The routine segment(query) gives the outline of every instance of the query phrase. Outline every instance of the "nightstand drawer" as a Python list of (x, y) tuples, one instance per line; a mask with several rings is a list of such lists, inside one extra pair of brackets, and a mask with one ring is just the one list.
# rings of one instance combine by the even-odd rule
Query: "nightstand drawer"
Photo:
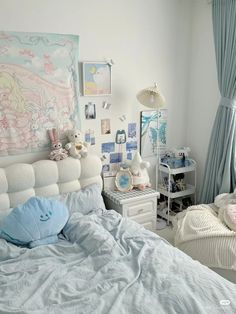
[(153, 202), (154, 201), (147, 201), (143, 202), (139, 202), (131, 204), (127, 206), (126, 211), (127, 217), (131, 217), (146, 214), (153, 215), (155, 214), (155, 210)]
[(142, 214), (144, 215), (139, 215), (131, 217), (129, 218), (136, 222), (140, 224), (147, 229), (152, 231), (156, 229), (156, 217), (152, 215), (152, 216), (149, 214)]

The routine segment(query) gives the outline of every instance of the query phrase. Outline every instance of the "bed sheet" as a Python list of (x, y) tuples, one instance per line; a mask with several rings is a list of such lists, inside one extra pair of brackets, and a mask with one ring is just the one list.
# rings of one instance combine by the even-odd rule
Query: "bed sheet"
[(177, 249), (171, 246), (168, 242), (129, 219), (122, 218), (119, 214), (112, 210), (97, 209), (87, 215), (83, 215), (77, 212), (73, 212), (69, 221), (64, 229), (64, 237), (56, 244), (37, 247), (32, 249), (21, 248), (0, 239), (0, 314), (25, 313), (39, 314), (44, 313), (66, 314), (77, 313), (118, 313), (167, 314), (178, 313), (182, 314), (219, 313), (236, 313), (236, 305), (235, 301), (236, 285), (229, 282)]

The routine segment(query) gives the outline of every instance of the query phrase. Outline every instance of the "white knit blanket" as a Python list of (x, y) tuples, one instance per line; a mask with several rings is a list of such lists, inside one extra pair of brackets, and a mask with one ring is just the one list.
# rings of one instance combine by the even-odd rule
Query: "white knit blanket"
[(217, 207), (212, 204), (210, 205), (200, 204), (202, 205), (195, 205), (190, 207), (185, 211), (177, 215), (174, 222), (174, 227), (176, 232), (175, 241), (177, 245), (183, 242), (189, 241), (201, 238), (226, 236), (227, 237), (236, 237), (236, 232), (232, 231), (225, 225), (220, 220), (217, 215)]
[(232, 231), (225, 225), (221, 221), (218, 217), (218, 208), (213, 204), (208, 205), (202, 204), (200, 205), (195, 205), (180, 213), (175, 217), (175, 221), (173, 222), (175, 234), (175, 245), (182, 250), (183, 250), (189, 255), (206, 265), (212, 267), (218, 267), (236, 270), (236, 232)]

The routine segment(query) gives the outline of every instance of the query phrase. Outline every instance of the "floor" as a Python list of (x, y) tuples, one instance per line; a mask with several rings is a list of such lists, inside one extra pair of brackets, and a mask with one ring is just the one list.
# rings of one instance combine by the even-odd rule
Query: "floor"
[(165, 228), (160, 230), (156, 230), (156, 232), (155, 233), (164, 238), (173, 245), (174, 245), (174, 234), (173, 230), (172, 225), (168, 225), (170, 226), (166, 226)]

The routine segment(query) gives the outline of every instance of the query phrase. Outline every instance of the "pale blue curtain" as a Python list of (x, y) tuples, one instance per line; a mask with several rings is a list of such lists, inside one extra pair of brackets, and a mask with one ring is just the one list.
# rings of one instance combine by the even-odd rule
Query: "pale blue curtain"
[(236, 185), (236, 0), (212, 0), (212, 13), (215, 47), (217, 68), (219, 88), (221, 95), (221, 99), (215, 120), (210, 140), (203, 184), (201, 191), (200, 200), (203, 203), (211, 203), (216, 195), (226, 192), (232, 192)]

